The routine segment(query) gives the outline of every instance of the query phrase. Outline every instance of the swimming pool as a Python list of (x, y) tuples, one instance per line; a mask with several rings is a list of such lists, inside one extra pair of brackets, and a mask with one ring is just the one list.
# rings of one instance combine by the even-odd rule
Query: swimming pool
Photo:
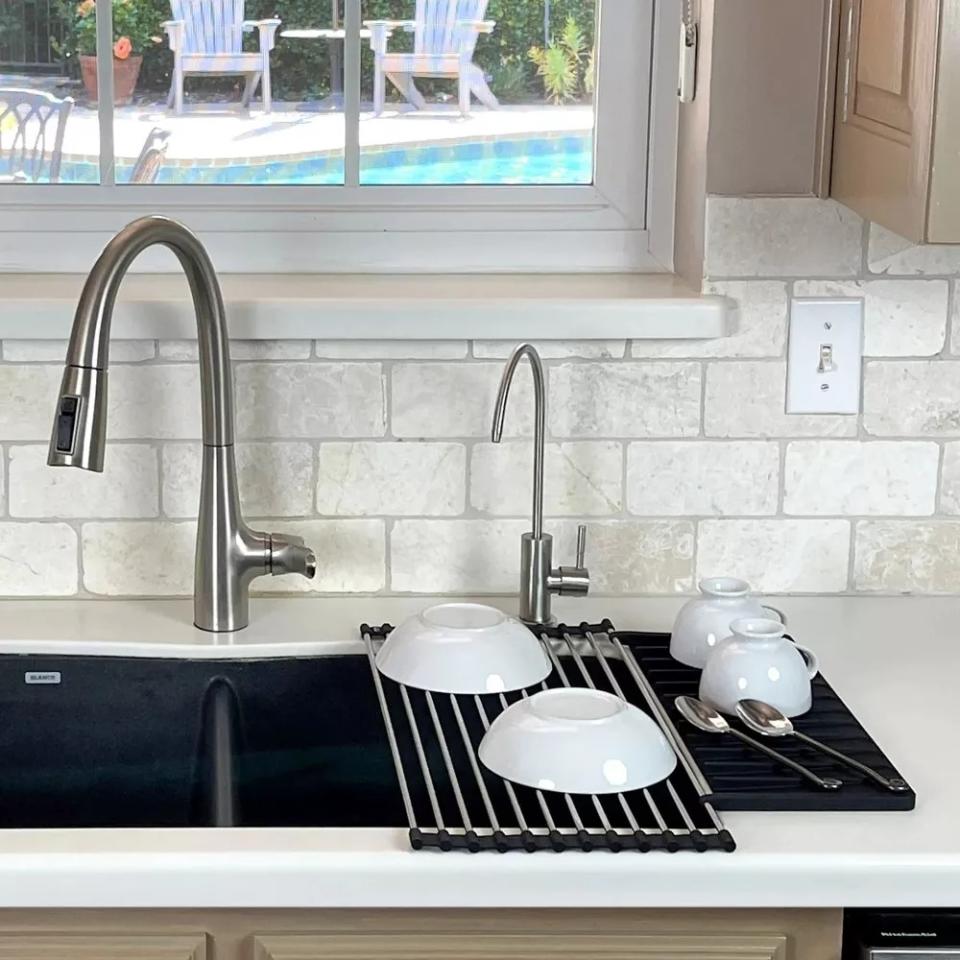
[[(592, 137), (582, 134), (459, 142), (446, 144), (415, 144), (408, 147), (364, 150), (361, 155), (361, 184), (366, 185), (545, 185), (590, 184), (593, 180), (593, 160)], [(343, 185), (343, 154), (326, 153), (298, 157), (252, 158), (228, 162), (207, 160), (165, 162), (156, 181), (160, 184), (258, 185)], [(61, 182), (98, 183), (98, 166), (90, 160), (74, 160), (64, 157), (61, 170)], [(123, 160), (117, 164), (116, 182), (127, 183), (134, 164)]]

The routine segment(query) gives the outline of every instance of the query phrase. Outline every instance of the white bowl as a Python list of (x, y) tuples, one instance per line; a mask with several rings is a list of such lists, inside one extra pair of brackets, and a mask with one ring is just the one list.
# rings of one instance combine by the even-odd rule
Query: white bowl
[(550, 674), (551, 665), (538, 640), (526, 626), (493, 607), (468, 603), (443, 603), (429, 608), (403, 622), (390, 633), (377, 654), (376, 662), (381, 674), (410, 687), (444, 693), (465, 694), (499, 693), (537, 685)]
[(665, 779), (676, 768), (675, 754), (657, 724), (640, 709), (607, 692), (583, 688), (560, 688), (539, 692), (513, 704), (496, 717), (480, 744), (479, 757), (488, 769), (507, 780), (537, 789), (579, 794), (608, 794), (640, 789)]

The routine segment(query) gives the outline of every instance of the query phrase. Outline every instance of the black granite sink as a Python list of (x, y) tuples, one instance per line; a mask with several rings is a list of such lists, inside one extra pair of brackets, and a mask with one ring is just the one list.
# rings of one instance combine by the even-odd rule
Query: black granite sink
[(272, 826), (406, 826), (400, 795), (366, 656), (352, 655), (313, 658), (222, 661), (71, 656), (0, 655), (0, 828)]

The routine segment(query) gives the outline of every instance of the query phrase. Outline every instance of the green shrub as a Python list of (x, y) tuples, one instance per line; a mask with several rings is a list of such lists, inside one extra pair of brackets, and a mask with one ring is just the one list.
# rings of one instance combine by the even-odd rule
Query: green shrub
[(542, 80), (546, 94), (551, 101), (558, 104), (574, 100), (582, 93), (591, 93), (593, 86), (593, 67), (592, 60), (585, 62), (587, 54), (585, 37), (575, 19), (571, 17), (566, 22), (559, 39), (552, 39), (545, 49), (534, 46), (529, 50), (529, 58), (536, 65), (538, 75)]
[(491, 69), (490, 86), (493, 92), (502, 103), (522, 103), (529, 102), (533, 95), (530, 71), (527, 63), (522, 59), (507, 59)]

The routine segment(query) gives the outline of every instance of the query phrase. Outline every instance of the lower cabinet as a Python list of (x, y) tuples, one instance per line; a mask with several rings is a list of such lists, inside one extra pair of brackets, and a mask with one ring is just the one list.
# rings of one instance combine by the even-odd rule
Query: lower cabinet
[(841, 912), (832, 910), (541, 910), (418, 911), (312, 910), (182, 910), (0, 911), (0, 960), (840, 960)]
[(134, 932), (123, 934), (76, 933), (51, 929), (50, 932), (4, 931), (0, 935), (0, 960), (212, 960), (214, 954), (208, 937), (205, 933), (185, 934)]

